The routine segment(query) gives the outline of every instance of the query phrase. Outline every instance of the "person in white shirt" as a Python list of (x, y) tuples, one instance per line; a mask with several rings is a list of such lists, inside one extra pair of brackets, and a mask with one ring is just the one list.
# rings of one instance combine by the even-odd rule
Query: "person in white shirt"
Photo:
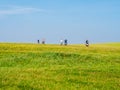
[(61, 38), (60, 43), (60, 45), (63, 45), (63, 40)]

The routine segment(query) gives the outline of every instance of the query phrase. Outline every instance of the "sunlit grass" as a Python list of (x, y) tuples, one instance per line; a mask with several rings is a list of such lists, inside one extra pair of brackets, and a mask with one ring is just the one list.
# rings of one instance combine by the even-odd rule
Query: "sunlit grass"
[(100, 44), (93, 44), (89, 46), (91, 47), (85, 47), (85, 45), (70, 45), (66, 46), (54, 45), (49, 45), (27, 44), (17, 44), (5, 43), (1, 43), (0, 46), (0, 89), (3, 90), (119, 90), (120, 88), (120, 43)]

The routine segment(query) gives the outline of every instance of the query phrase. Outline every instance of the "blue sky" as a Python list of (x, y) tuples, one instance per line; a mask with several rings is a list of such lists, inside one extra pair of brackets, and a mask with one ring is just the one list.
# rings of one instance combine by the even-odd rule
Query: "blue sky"
[(43, 40), (41, 39), (45, 38), (47, 43), (59, 43), (60, 39), (68, 39), (68, 42), (72, 44), (73, 43), (84, 43), (87, 38), (91, 43), (112, 42), (120, 42), (120, 0), (0, 0), (0, 42), (24, 42), (29, 43), (27, 42), (36, 43), (37, 39)]

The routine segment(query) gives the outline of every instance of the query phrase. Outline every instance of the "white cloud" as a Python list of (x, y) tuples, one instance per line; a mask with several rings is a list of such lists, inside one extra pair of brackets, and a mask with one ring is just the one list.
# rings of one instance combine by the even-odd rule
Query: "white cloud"
[(37, 12), (45, 12), (43, 11), (45, 10), (31, 7), (25, 7), (11, 6), (8, 6), (4, 7), (0, 7), (0, 15), (5, 15), (18, 14), (30, 13)]

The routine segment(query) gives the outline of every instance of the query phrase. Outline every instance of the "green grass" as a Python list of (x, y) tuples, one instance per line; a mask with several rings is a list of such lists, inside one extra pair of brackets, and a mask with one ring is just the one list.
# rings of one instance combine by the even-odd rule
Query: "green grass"
[(120, 43), (98, 44), (94, 44), (92, 45), (88, 48), (83, 45), (72, 45), (66, 46), (52, 45), (48, 45), (26, 44), (19, 44), (5, 43), (1, 43), (0, 46), (0, 90), (120, 90)]

